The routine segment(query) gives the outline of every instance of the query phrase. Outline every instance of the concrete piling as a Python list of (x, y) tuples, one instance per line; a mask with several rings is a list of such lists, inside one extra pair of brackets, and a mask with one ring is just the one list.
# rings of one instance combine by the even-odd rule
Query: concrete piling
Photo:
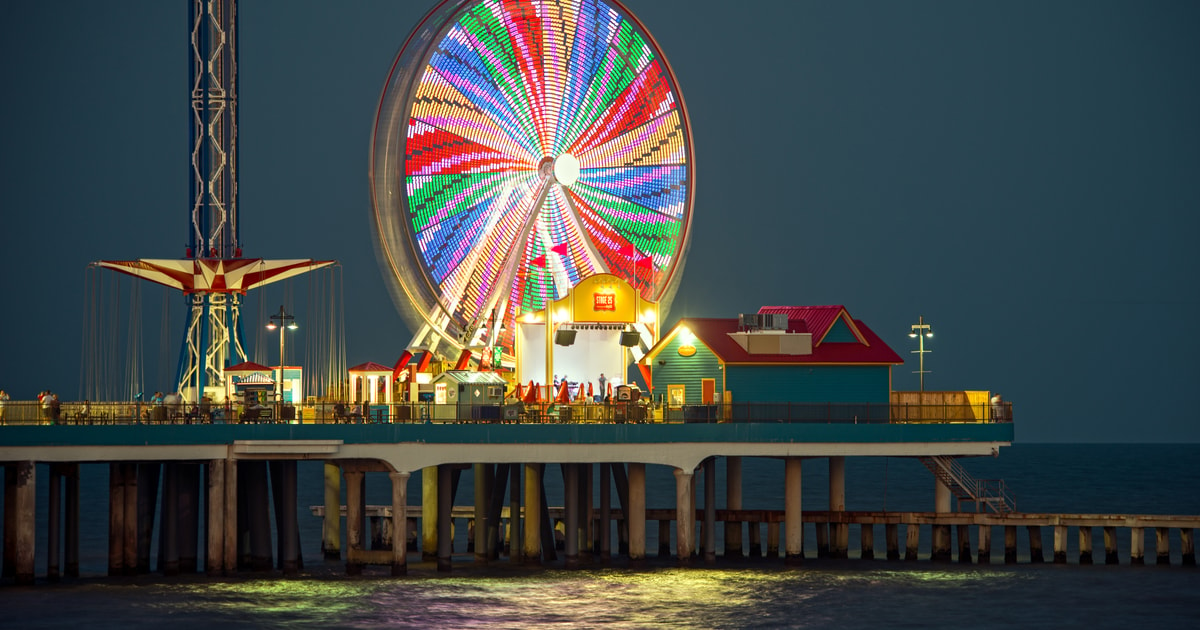
[(1103, 528), (1103, 535), (1105, 550), (1105, 565), (1119, 564), (1116, 537), (1116, 528), (1111, 526), (1107, 526)]
[(341, 532), (341, 519), (340, 514), (341, 496), (341, 470), (337, 463), (326, 461), (323, 468), (324, 488), (323, 494), (325, 510), (323, 519), (322, 536), (322, 554), (326, 560), (340, 560)]
[(1181, 564), (1184, 566), (1196, 566), (1196, 559), (1194, 541), (1194, 528), (1180, 528), (1181, 548)]
[(221, 576), (223, 569), (224, 531), (224, 512), (225, 460), (210, 460), (207, 465), (206, 487), (207, 493), (206, 530), (206, 557), (205, 568), (206, 574), (213, 577)]
[(15, 464), (15, 484), (6, 489), (6, 496), (11, 489), (15, 496), (13, 507), (15, 511), (14, 536), (15, 551), (14, 574), (17, 585), (33, 585), (35, 577), (36, 467), (33, 461), (22, 461)]
[(125, 571), (124, 536), (125, 510), (125, 481), (123, 464), (112, 462), (109, 466), (109, 514), (108, 559), (108, 576), (123, 575)]
[[(636, 563), (643, 562), (646, 558), (646, 482), (645, 464), (632, 462), (628, 464), (627, 484), (628, 508), (625, 520), (628, 539), (628, 556), (631, 562)], [(621, 470), (620, 465), (613, 470)]]
[(1053, 563), (1058, 564), (1065, 564), (1067, 561), (1067, 551), (1068, 529), (1066, 525), (1055, 525), (1053, 532)]
[(802, 484), (802, 460), (798, 457), (786, 457), (785, 462), (785, 491), (784, 495), (785, 511), (785, 557), (788, 564), (796, 565), (802, 561), (803, 555)]
[(678, 562), (684, 565), (689, 564), (694, 550), (695, 536), (695, 511), (694, 476), (692, 472), (676, 468), (674, 474), (676, 481), (676, 549)]
[(977, 564), (987, 564), (991, 562), (991, 541), (992, 527), (989, 525), (979, 525), (978, 530)]
[[(829, 510), (834, 517), (845, 510), (845, 456), (832, 456), (828, 458), (829, 474)], [(844, 559), (848, 557), (849, 536), (849, 525), (839, 519), (830, 521), (828, 534), (829, 538), (827, 555), (836, 559)], [(818, 555), (820, 555), (820, 532), (822, 528), (818, 527)]]
[(60, 580), (61, 498), (62, 476), (58, 466), (51, 464), (49, 475), (47, 529), (47, 579), (53, 582)]
[[(730, 510), (742, 510), (742, 457), (731, 456), (726, 458), (726, 508)], [(724, 528), (724, 557), (731, 559), (743, 558), (743, 542), (742, 531), (743, 527), (741, 522), (726, 522)]]
[(1135, 565), (1144, 565), (1144, 529), (1141, 527), (1133, 527), (1131, 530), (1131, 551), (1130, 564)]
[(393, 530), (391, 576), (402, 576), (407, 574), (407, 543), (408, 537), (407, 528), (408, 524), (407, 511), (407, 486), (410, 474), (406, 472), (389, 473), (389, 478), (392, 484), (392, 529)]
[(1041, 526), (1032, 525), (1027, 527), (1027, 532), (1029, 541), (1030, 557), (1030, 563), (1044, 563), (1044, 557), (1042, 541), (1042, 533)]
[(706, 564), (715, 564), (716, 559), (716, 458), (708, 458), (704, 464), (704, 488), (705, 502), (703, 536), (704, 546), (704, 560)]
[(959, 563), (966, 564), (972, 563), (969, 525), (962, 524), (957, 526), (958, 550), (959, 548), (958, 559)]
[(564, 542), (565, 564), (566, 568), (579, 568), (579, 465), (572, 463), (563, 463), (565, 505), (564, 513), (565, 519), (565, 531)]
[(1093, 562), (1092, 539), (1092, 527), (1081, 526), (1079, 529), (1079, 564), (1084, 565), (1091, 565)]
[(540, 464), (527, 463), (524, 470), (525, 496), (525, 514), (522, 556), (522, 560), (527, 564), (540, 564), (542, 559), (542, 537), (540, 509), (543, 502), (541, 488), (540, 474), (541, 470)]
[(874, 559), (874, 527), (870, 524), (862, 524), (860, 527), (860, 558), (864, 560), (870, 560)]
[[(346, 537), (347, 557), (346, 570), (348, 575), (361, 575), (363, 567), (365, 506), (364, 501), (364, 472), (344, 470), (343, 474), (346, 490)], [(423, 479), (428, 476), (426, 467), (423, 471)], [(423, 521), (432, 520), (423, 516)], [(423, 490), (428, 488), (423, 482)]]
[(1004, 528), (1004, 560), (1005, 564), (1015, 564), (1017, 560), (1017, 539), (1016, 526), (1005, 525)]
[(766, 557), (776, 559), (780, 557), (780, 524), (774, 520), (767, 523), (767, 544)]
[(1164, 527), (1156, 527), (1155, 532), (1156, 564), (1161, 565), (1170, 565), (1169, 533), (1168, 528)]
[(599, 463), (600, 489), (599, 557), (600, 562), (608, 562), (611, 558), (611, 463)]
[(915, 523), (910, 523), (906, 525), (906, 540), (905, 561), (913, 561), (918, 560), (920, 533), (920, 525)]
[(761, 523), (757, 521), (751, 521), (748, 525), (748, 533), (749, 557), (761, 558), (763, 554), (761, 536)]
[(437, 558), (437, 571), (442, 572), (447, 572), (451, 570), (451, 564), (453, 547), (452, 526), (453, 489), (450, 465), (440, 463), (437, 467), (437, 510), (436, 514)]

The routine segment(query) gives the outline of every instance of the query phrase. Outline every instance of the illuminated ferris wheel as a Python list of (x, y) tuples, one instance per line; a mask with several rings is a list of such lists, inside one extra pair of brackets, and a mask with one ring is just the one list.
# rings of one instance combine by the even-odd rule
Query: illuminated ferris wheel
[(670, 66), (645, 27), (616, 0), (444, 0), (423, 19), (400, 49), (384, 88), (373, 134), (371, 176), (373, 229), (378, 257), (396, 304), (415, 335), (413, 345), (447, 343), (459, 348), (482, 343), (499, 344), (510, 350), (516, 316), (541, 309), (591, 274), (612, 273), (625, 279), (665, 314), (677, 288), (688, 250), (694, 185), (694, 158), (686, 109)]

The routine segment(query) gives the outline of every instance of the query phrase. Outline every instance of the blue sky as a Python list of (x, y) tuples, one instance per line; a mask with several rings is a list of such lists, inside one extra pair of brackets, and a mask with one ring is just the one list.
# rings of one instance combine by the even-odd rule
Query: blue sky
[[(1192, 400), (1200, 374), (1196, 320), (1200, 187), (1200, 5), (1190, 1), (753, 2), (627, 0), (674, 66), (691, 118), (697, 163), (692, 250), (671, 316), (731, 316), (769, 304), (844, 304), (906, 358), (913, 346), (906, 333), (920, 314), (934, 325), (926, 388), (1000, 390), (1014, 404), (1018, 441), (1200, 442), (1200, 413)], [(7, 6), (2, 28), (0, 175), (3, 215), (0, 231), (0, 387), (23, 399), (49, 387), (71, 398), (78, 390), (85, 268), (92, 260), (182, 257), (188, 204), (187, 2), (144, 0), (110, 4), (74, 1)], [(410, 338), (390, 301), (370, 244), (367, 163), (373, 115), (387, 71), (403, 39), (433, 3), (422, 0), (345, 2), (253, 0), (240, 5), (240, 180), (243, 244), (247, 256), (336, 258), (344, 265), (349, 361), (391, 363)], [(915, 365), (895, 369), (894, 388), (916, 389)], [(146, 290), (147, 318), (160, 318), (159, 293)], [(283, 297), (278, 287), (262, 297), (273, 305)]]

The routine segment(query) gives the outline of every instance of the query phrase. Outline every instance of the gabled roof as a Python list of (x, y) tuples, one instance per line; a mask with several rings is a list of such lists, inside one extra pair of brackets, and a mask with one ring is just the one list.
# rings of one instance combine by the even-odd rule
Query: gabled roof
[[(697, 318), (683, 318), (652, 348), (643, 361), (656, 356), (684, 326), (724, 363), (731, 364), (903, 364), (903, 359), (888, 347), (886, 343), (861, 321), (852, 320), (855, 328), (862, 336), (866, 343), (830, 343), (814, 346), (811, 355), (774, 354), (751, 354), (735, 341), (729, 334), (739, 332), (739, 319)], [(789, 314), (789, 329), (796, 330)], [(826, 329), (835, 321), (831, 319)]]
[(241, 363), (224, 369), (225, 373), (234, 372), (269, 372), (273, 370), (272, 368), (249, 361)]
[(392, 373), (392, 368), (373, 362), (367, 362), (349, 368), (347, 372), (384, 372), (390, 374)]
[(807, 325), (807, 332), (812, 333), (814, 347), (818, 346), (829, 332), (839, 320), (844, 321), (851, 332), (858, 338), (860, 342), (870, 344), (857, 327), (856, 321), (851, 318), (843, 305), (827, 305), (823, 306), (764, 306), (759, 309), (758, 313), (784, 314), (788, 316), (789, 329), (793, 328), (793, 321), (802, 321)]

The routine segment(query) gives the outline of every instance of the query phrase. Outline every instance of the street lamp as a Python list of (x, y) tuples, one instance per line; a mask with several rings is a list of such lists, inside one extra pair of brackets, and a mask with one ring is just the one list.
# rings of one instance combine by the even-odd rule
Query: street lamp
[(288, 330), (296, 330), (298, 327), (293, 316), (286, 313), (283, 306), (281, 305), (278, 314), (270, 315), (266, 329), (273, 331), (279, 328), (280, 334), (280, 365), (278, 382), (279, 390), (279, 401), (283, 403), (283, 383), (285, 360), (285, 342), (286, 336), (284, 332), (284, 327)]
[(920, 375), (920, 391), (924, 392), (924, 377), (927, 372), (924, 368), (924, 354), (932, 351), (924, 349), (924, 339), (927, 337), (931, 338), (933, 335), (930, 325), (923, 320), (923, 316), (919, 316), (919, 322), (911, 326), (910, 337), (919, 339), (919, 350), (910, 351), (919, 355), (919, 371), (915, 372)]

